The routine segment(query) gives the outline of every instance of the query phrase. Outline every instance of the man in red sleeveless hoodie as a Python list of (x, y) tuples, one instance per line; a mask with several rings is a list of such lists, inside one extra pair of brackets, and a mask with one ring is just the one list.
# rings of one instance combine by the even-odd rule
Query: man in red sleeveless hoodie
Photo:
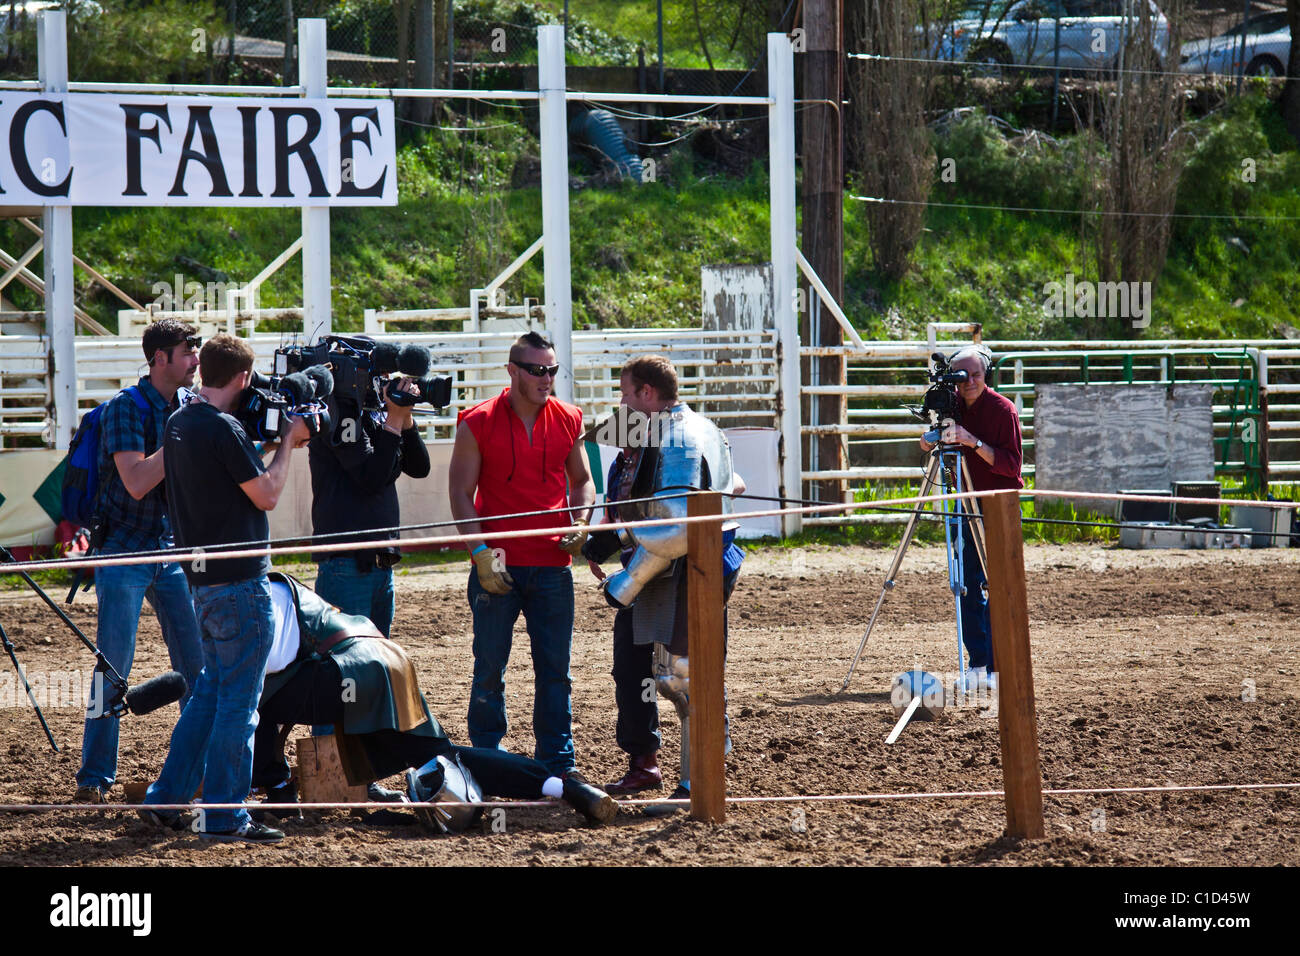
[[(552, 343), (536, 332), (528, 332), (513, 343), (507, 368), (511, 385), (499, 395), (460, 413), (449, 473), (450, 506), (462, 534), (528, 529), (566, 528), (589, 521), (596, 494), (581, 439), (583, 414), (577, 407), (560, 401), (552, 393), (557, 366)], [(574, 612), (571, 555), (580, 554), (586, 532), (559, 533), (468, 544), (474, 566), (469, 575), (468, 597), (472, 612), (474, 666), (467, 725), (473, 747), (498, 747), (507, 730), (504, 684), (514, 625), (522, 611), (529, 634), (535, 681), (534, 715), (535, 757), (555, 776), (564, 777), (573, 771), (574, 753), (571, 732), (571, 682), (569, 668)], [(541, 512), (530, 517), (480, 521), (495, 515)], [(574, 513), (559, 510), (567, 506), (584, 508)]]

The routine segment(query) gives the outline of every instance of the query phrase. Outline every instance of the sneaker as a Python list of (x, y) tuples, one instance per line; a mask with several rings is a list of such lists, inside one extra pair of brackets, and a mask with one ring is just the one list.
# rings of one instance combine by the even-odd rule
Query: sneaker
[(91, 804), (96, 805), (103, 804), (107, 802), (105, 791), (96, 785), (92, 787), (78, 787), (72, 800), (72, 804)]
[(157, 828), (177, 832), (185, 831), (190, 828), (193, 819), (191, 814), (178, 811), (157, 810), (148, 808), (139, 808), (136, 813), (142, 820)]
[[(645, 816), (653, 817), (669, 816), (687, 808), (683, 805), (667, 803), (645, 805), (642, 811)], [(680, 784), (673, 790), (668, 799), (673, 800), (690, 800), (690, 792), (688, 788)]]
[(280, 842), (284, 837), (283, 831), (250, 820), (234, 830), (228, 831), (204, 831), (200, 833), (200, 838), (228, 842), (247, 842), (257, 844), (271, 844)]

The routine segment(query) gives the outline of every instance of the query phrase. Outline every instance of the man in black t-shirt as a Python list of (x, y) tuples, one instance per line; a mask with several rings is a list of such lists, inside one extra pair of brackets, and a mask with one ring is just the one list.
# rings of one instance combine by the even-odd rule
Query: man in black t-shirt
[[(313, 536), (357, 532), (330, 542), (396, 539), (399, 533), (377, 531), (398, 526), (401, 518), (395, 481), (404, 473), (419, 480), (430, 473), (430, 459), (419, 429), (413, 422), (412, 408), (392, 401), (392, 391), (417, 392), (411, 379), (403, 378), (389, 386), (384, 409), (371, 412), (360, 408), (354, 400), (337, 396), (330, 398), (331, 431), (315, 436), (308, 448), (313, 492), (312, 514)], [(394, 615), (393, 565), (401, 558), (396, 545), (348, 552), (322, 552), (313, 556), (320, 566), (314, 587), (320, 596), (346, 613), (368, 617), (385, 637), (389, 636)]]
[[(215, 558), (208, 550), (225, 545), (269, 540), (267, 512), (275, 507), (286, 482), (292, 450), (306, 443), (310, 435), (305, 419), (296, 419), (267, 469), (238, 421), (231, 414), (248, 383), (253, 363), (253, 350), (244, 340), (220, 334), (203, 345), (199, 359), (201, 385), (196, 399), (170, 416), (164, 434), (166, 490), (176, 546), (191, 552), (182, 559), (202, 633), (203, 669), (171, 738), (168, 755), (158, 781), (149, 787), (144, 803), (171, 804), (188, 802), (202, 780), (205, 803), (242, 804), (250, 789), (257, 706), (275, 630), (266, 556)], [(192, 827), (206, 838), (266, 843), (280, 841), (284, 833), (251, 821), (245, 809), (200, 810)], [(177, 811), (141, 810), (141, 816), (155, 824), (172, 828), (183, 825)]]

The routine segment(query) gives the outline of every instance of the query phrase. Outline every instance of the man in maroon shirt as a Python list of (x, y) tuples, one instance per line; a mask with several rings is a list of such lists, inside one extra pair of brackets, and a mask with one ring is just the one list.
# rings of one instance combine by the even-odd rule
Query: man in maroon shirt
[[(941, 436), (943, 442), (962, 446), (962, 457), (970, 476), (971, 490), (1021, 489), (1022, 444), (1020, 422), (1014, 403), (987, 387), (986, 376), (992, 364), (992, 354), (985, 346), (975, 345), (958, 350), (950, 359), (951, 369), (968, 371), (968, 380), (956, 386), (964, 405), (959, 424), (951, 425)], [(961, 600), (962, 636), (976, 680), (995, 671), (987, 597), (984, 591), (985, 578), (975, 549), (968, 540), (962, 550), (966, 593)], [(921, 438), (922, 450), (930, 451), (934, 446)]]

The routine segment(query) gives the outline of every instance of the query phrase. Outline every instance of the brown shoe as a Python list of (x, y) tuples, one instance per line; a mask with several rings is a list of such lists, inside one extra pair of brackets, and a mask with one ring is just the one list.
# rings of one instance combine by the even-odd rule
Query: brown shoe
[(102, 804), (106, 802), (106, 795), (102, 789), (97, 786), (93, 787), (79, 787), (75, 793), (72, 802), (74, 804)]
[(614, 796), (626, 796), (649, 790), (662, 790), (662, 777), (657, 762), (657, 753), (652, 753), (647, 755), (630, 757), (628, 772), (621, 778), (605, 787), (605, 791)]

